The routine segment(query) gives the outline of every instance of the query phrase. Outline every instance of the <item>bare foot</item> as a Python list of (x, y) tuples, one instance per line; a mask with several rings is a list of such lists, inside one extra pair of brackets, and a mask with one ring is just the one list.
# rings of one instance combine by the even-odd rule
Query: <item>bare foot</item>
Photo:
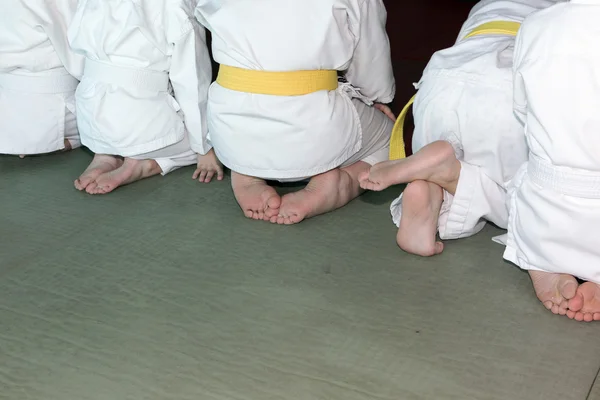
[(118, 168), (100, 175), (95, 181), (85, 189), (90, 194), (106, 194), (112, 191), (118, 187), (126, 185), (134, 182), (143, 179), (159, 174), (163, 171), (155, 160), (136, 160), (129, 158), (125, 158), (121, 166)]
[(81, 191), (84, 190), (102, 174), (109, 172), (118, 168), (123, 164), (123, 160), (120, 158), (115, 156), (100, 154), (96, 154), (88, 167), (78, 179), (73, 182), (76, 189)]
[(438, 219), (441, 206), (443, 199), (443, 193), (442, 188), (435, 184), (421, 180), (417, 180), (409, 184), (403, 193), (402, 200), (402, 213), (399, 228), (397, 235), (397, 242), (400, 248), (409, 253), (427, 257), (439, 254), (443, 251), (443, 243), (436, 240)]
[(590, 282), (585, 282), (578, 288), (575, 296), (568, 301), (569, 310), (567, 314), (569, 317), (579, 321), (584, 321), (588, 322), (600, 320), (600, 285)]
[(271, 218), (271, 222), (281, 224), (289, 225), (298, 223), (307, 218), (326, 213), (342, 207), (355, 198), (363, 191), (360, 188), (356, 177), (360, 172), (369, 169), (369, 164), (363, 162), (359, 162), (349, 167), (342, 169), (335, 169), (313, 177), (305, 188), (299, 191), (283, 196), (280, 210), (278, 215)]
[(531, 279), (537, 296), (544, 306), (553, 313), (559, 315), (567, 315), (569, 301), (576, 295), (578, 284), (576, 280), (573, 276), (566, 274), (551, 273), (538, 271), (529, 270), (529, 274)]
[(274, 188), (268, 185), (265, 181), (261, 179), (240, 174), (232, 171), (232, 186), (236, 200), (247, 218), (258, 220), (268, 220), (272, 217), (278, 214), (281, 202), (281, 198)]
[(447, 141), (436, 141), (426, 146), (410, 157), (404, 159), (387, 161), (374, 165), (369, 171), (361, 174), (359, 180), (361, 187), (368, 190), (381, 191), (392, 185), (411, 182), (417, 180), (425, 180), (436, 184), (454, 195), (460, 174), (461, 166), (455, 155), (454, 150)]

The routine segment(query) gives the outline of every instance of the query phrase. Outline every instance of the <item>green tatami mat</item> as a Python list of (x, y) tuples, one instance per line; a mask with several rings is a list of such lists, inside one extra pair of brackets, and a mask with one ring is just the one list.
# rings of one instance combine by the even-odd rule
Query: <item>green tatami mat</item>
[(586, 399), (600, 366), (600, 324), (581, 324), (548, 313), (536, 299), (526, 274), (502, 260), (502, 247), (489, 240), (501, 231), (490, 227), (474, 238), (447, 243), (443, 255), (429, 259), (411, 256), (398, 250), (387, 206), (400, 189), (367, 194), (343, 209), (287, 228), (245, 219), (236, 204), (227, 180), (207, 185), (193, 182), (192, 167), (122, 188), (107, 196), (92, 196), (77, 192), (71, 184), (91, 158), (82, 150), (66, 154), (24, 159), (0, 156), (0, 398), (48, 400), (194, 399), (219, 400), (321, 399), (325, 400), (438, 399), (551, 400)]

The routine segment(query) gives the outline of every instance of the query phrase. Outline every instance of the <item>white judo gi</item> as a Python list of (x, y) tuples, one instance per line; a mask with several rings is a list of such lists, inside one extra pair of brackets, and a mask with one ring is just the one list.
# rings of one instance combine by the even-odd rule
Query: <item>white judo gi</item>
[(530, 153), (528, 162), (522, 166), (509, 189), (510, 197), (510, 211), (507, 246), (504, 257), (524, 269), (570, 274), (600, 284), (600, 245), (597, 232), (600, 222), (600, 54), (597, 49), (600, 38), (598, 23), (600, 19), (600, 0), (573, 0), (568, 3), (560, 4), (531, 16), (523, 25), (518, 37), (515, 51), (514, 100), (515, 112), (524, 120)]
[(75, 115), (74, 93), (83, 69), (83, 58), (71, 51), (67, 39), (67, 28), (75, 11), (77, 0), (3, 0), (0, 15), (0, 154), (26, 155), (48, 153), (63, 149), (66, 138), (73, 149), (80, 145)]
[[(506, 186), (527, 158), (527, 146), (522, 126), (513, 113), (512, 100), (512, 66), (515, 37), (511, 35), (479, 35), (466, 38), (476, 27), (494, 21), (507, 21), (520, 23), (532, 12), (554, 5), (557, 1), (537, 0), (483, 0), (476, 5), (463, 25), (455, 45), (450, 48), (436, 52), (428, 64), (420, 81), (416, 86), (418, 90), (413, 107), (415, 126), (412, 148), (415, 152), (434, 141), (443, 140), (451, 143), (461, 164), (461, 173), (454, 197), (445, 191), (438, 222), (438, 231), (441, 239), (456, 239), (475, 235), (489, 221), (502, 228), (506, 228), (508, 219)], [(391, 204), (391, 212), (394, 223), (400, 225), (402, 195)]]
[(341, 166), (348, 166), (360, 160), (373, 164), (387, 159), (392, 122), (371, 106), (372, 102), (390, 103), (396, 92), (391, 62), (389, 42), (385, 29), (386, 13), (382, 0), (263, 0), (259, 2), (230, 0), (200, 0), (196, 12), (198, 18), (213, 34), (213, 56), (222, 65), (252, 70), (275, 72), (328, 70), (345, 71), (346, 83), (340, 83), (337, 90), (323, 90), (298, 96), (277, 96), (230, 90), (216, 83), (211, 86), (209, 98), (209, 131), (217, 155), (224, 165), (239, 173), (260, 178), (287, 181), (301, 180)]
[(205, 154), (212, 148), (207, 135), (206, 114), (207, 95), (212, 76), (210, 60), (205, 38), (205, 31), (194, 18), (195, 0), (80, 0), (73, 22), (68, 33), (71, 46), (86, 56), (84, 76), (77, 90), (77, 116), (82, 142), (95, 153), (117, 155), (139, 159), (155, 159), (165, 174), (176, 168), (196, 163), (196, 153)]

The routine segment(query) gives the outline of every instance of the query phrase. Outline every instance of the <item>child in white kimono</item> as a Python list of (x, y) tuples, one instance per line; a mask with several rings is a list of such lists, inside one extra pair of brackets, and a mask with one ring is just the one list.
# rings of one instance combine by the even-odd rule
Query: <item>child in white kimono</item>
[[(219, 159), (232, 170), (232, 187), (237, 200), (246, 217), (281, 224), (293, 224), (313, 216), (341, 207), (359, 195), (358, 173), (387, 158), (392, 121), (372, 104), (392, 102), (395, 92), (388, 37), (385, 30), (386, 12), (382, 0), (263, 0), (259, 2), (228, 0), (200, 0), (196, 11), (197, 19), (213, 33), (213, 55), (220, 65), (219, 77), (210, 90), (208, 113), (209, 132)], [(281, 197), (264, 180), (301, 181), (311, 179), (305, 189)], [(343, 72), (346, 82), (338, 83), (338, 72)]]
[(532, 12), (551, 6), (555, 2), (546, 0), (485, 0), (476, 5), (463, 25), (455, 46), (434, 53), (417, 86), (418, 90), (413, 106), (415, 125), (413, 140), (414, 155), (406, 159), (385, 161), (361, 176), (362, 187), (372, 190), (382, 190), (394, 184), (411, 182), (400, 197), (392, 203), (391, 210), (394, 223), (398, 226), (397, 241), (400, 247), (408, 252), (424, 256), (439, 254), (443, 249), (443, 244), (435, 240), (437, 232), (442, 239), (456, 239), (470, 236), (480, 231), (488, 221), (506, 229), (508, 215), (506, 207), (506, 185), (527, 157), (527, 147), (522, 126), (512, 112), (512, 62), (515, 37), (521, 22)]
[[(529, 272), (532, 277), (553, 290), (551, 296), (540, 298), (548, 309), (580, 321), (600, 320), (600, 244), (597, 236), (600, 222), (600, 54), (597, 49), (600, 38), (598, 23), (600, 16), (600, 0), (573, 0), (535, 14), (525, 21), (517, 39), (514, 64), (515, 76), (514, 103), (515, 111), (524, 123), (530, 150), (529, 159), (518, 172), (509, 190), (508, 242), (504, 257)], [(588, 281), (580, 285), (575, 277)]]
[(7, 0), (3, 2), (0, 14), (0, 154), (7, 154), (25, 156), (72, 149), (78, 147), (80, 143), (75, 114), (74, 93), (83, 69), (83, 58), (72, 51), (68, 44), (66, 28), (71, 20), (76, 8), (77, 0), (32, 0), (26, 2), (22, 0)]
[[(391, 208), (394, 221), (399, 227), (397, 241), (400, 247), (409, 252), (425, 256), (439, 254), (443, 249), (443, 244), (436, 241), (436, 232), (443, 239), (456, 239), (470, 236), (480, 231), (488, 220), (503, 229), (510, 225), (507, 203), (508, 197), (507, 189), (521, 165), (528, 159), (528, 150), (523, 127), (513, 112), (513, 86), (512, 67), (515, 36), (521, 22), (534, 12), (553, 6), (558, 2), (542, 0), (513, 1), (490, 0), (478, 3), (472, 11), (454, 47), (435, 53), (424, 74), (414, 103), (415, 131), (413, 146), (418, 152), (407, 159), (382, 163), (361, 177), (363, 187), (375, 190), (381, 190), (393, 184), (410, 182), (401, 197), (393, 203)], [(572, 286), (567, 296), (562, 288), (563, 282), (533, 270), (530, 275), (538, 298), (551, 312), (564, 315), (568, 312), (566, 299), (574, 296), (576, 286)]]
[(92, 162), (75, 183), (76, 188), (92, 194), (107, 193), (122, 185), (160, 173), (164, 175), (177, 168), (198, 163), (194, 177), (201, 176), (203, 181), (210, 181), (215, 171), (222, 180), (222, 168), (215, 155), (207, 135), (206, 114), (207, 94), (211, 79), (211, 67), (204, 29), (194, 19), (195, 0), (80, 0), (69, 34), (71, 46), (86, 57), (84, 75), (76, 93), (78, 120), (82, 143), (96, 154)]

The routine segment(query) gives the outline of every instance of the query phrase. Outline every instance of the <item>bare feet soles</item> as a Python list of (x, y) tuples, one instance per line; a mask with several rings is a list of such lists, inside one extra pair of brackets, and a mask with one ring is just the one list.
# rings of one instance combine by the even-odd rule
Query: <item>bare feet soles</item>
[(121, 158), (109, 155), (96, 154), (88, 167), (78, 179), (74, 181), (75, 188), (80, 191), (85, 190), (102, 174), (109, 172), (118, 168), (123, 164), (123, 160)]
[(436, 141), (426, 146), (413, 155), (405, 159), (386, 161), (375, 165), (369, 171), (362, 173), (359, 177), (361, 187), (368, 190), (381, 191), (392, 185), (411, 182), (417, 180), (425, 180), (436, 184), (453, 194), (456, 190), (461, 167), (450, 144), (445, 141)]
[(584, 321), (588, 322), (600, 320), (600, 285), (590, 282), (586, 282), (579, 286), (575, 295), (569, 302), (569, 310), (567, 314), (569, 317), (578, 321)]
[(270, 220), (273, 216), (277, 216), (281, 203), (281, 199), (277, 192), (262, 179), (247, 176), (232, 171), (232, 187), (237, 201), (246, 217), (257, 220)]
[(363, 162), (359, 162), (349, 167), (341, 169), (335, 169), (313, 177), (305, 188), (299, 191), (283, 196), (280, 209), (278, 214), (269, 220), (273, 223), (289, 225), (298, 223), (307, 218), (326, 213), (342, 207), (355, 198), (362, 192), (359, 186), (357, 177), (360, 173), (368, 170), (369, 164)]
[(409, 253), (424, 256), (431, 256), (439, 254), (443, 251), (443, 243), (436, 241), (438, 217), (443, 199), (443, 193), (442, 188), (435, 184), (421, 180), (417, 180), (408, 185), (403, 193), (402, 202), (402, 214), (397, 235), (397, 242), (400, 248)]
[(161, 168), (155, 160), (148, 159), (144, 160), (136, 160), (129, 158), (125, 158), (124, 161), (118, 168), (105, 172), (97, 177), (96, 180), (87, 186), (86, 191), (90, 194), (103, 194), (110, 193), (118, 187), (126, 185), (161, 173)]
[(569, 300), (574, 298), (578, 289), (578, 283), (574, 277), (566, 274), (551, 273), (538, 271), (528, 271), (537, 296), (544, 306), (553, 313), (559, 315), (566, 315), (569, 311)]

